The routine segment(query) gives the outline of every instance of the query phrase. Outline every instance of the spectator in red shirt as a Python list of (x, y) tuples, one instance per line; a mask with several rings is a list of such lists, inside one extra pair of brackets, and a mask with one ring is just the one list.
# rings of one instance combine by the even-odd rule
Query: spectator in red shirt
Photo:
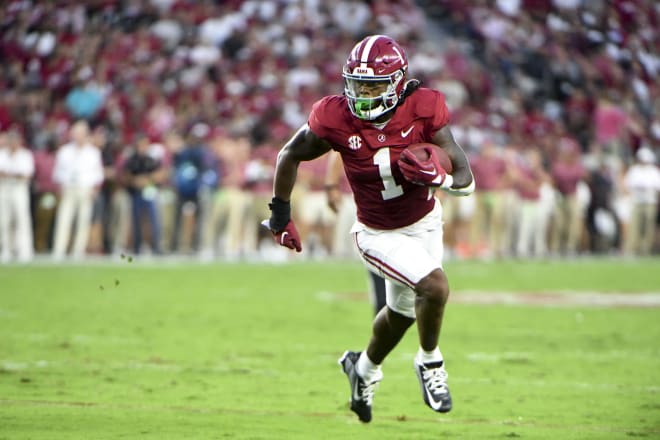
[(478, 254), (485, 252), (486, 256), (495, 254), (501, 247), (505, 229), (504, 212), (505, 205), (503, 198), (507, 168), (496, 144), (490, 140), (483, 144), (481, 151), (470, 159), (476, 185), (476, 190), (473, 196), (475, 200), (475, 209), (472, 221), (471, 236), (471, 243), (472, 251)]
[(556, 254), (562, 254), (573, 255), (577, 253), (583, 229), (586, 206), (582, 206), (581, 202), (578, 196), (578, 185), (586, 178), (586, 170), (581, 161), (579, 146), (575, 140), (568, 137), (560, 139), (557, 159), (552, 165), (551, 170), (552, 180), (556, 190), (556, 207), (554, 215), (554, 224), (552, 230), (550, 242), (551, 251)]

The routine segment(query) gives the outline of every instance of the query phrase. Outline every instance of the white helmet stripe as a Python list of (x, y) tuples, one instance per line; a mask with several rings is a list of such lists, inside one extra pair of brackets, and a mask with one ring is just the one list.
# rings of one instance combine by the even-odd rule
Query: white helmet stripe
[(382, 35), (372, 35), (366, 42), (363, 47), (361, 59), (361, 63), (366, 63), (369, 59), (369, 55), (372, 48), (375, 43)]
[(358, 58), (359, 46), (360, 45), (356, 45), (353, 49), (350, 56), (352, 59), (356, 59)]

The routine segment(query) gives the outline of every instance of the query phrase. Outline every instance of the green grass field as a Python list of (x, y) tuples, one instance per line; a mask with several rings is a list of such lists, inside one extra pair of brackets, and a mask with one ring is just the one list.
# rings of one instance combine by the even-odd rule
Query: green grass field
[(615, 293), (660, 292), (660, 259), (636, 261), (592, 260), (565, 262), (447, 263), (446, 268), (456, 301), (448, 307), (441, 342), (450, 377), (455, 410), (445, 415), (435, 414), (423, 404), (411, 362), (417, 349), (416, 333), (411, 331), (384, 364), (384, 378), (374, 400), (374, 422), (363, 426), (348, 409), (349, 386), (336, 361), (345, 349), (363, 349), (370, 334), (371, 309), (366, 294), (366, 277), (360, 262), (268, 264), (118, 263), (77, 266), (0, 266), (0, 439), (504, 439), (603, 439), (660, 438), (660, 312), (659, 308), (472, 304), (459, 301), (462, 291), (547, 293), (588, 291)]

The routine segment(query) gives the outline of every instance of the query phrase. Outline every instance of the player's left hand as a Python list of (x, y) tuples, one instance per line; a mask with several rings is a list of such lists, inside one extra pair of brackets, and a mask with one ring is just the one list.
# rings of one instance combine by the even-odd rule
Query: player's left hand
[(413, 183), (424, 186), (442, 186), (446, 179), (447, 173), (441, 165), (437, 156), (433, 148), (425, 148), (428, 154), (428, 159), (422, 161), (410, 151), (406, 150), (403, 151), (398, 161), (399, 168), (406, 179)]

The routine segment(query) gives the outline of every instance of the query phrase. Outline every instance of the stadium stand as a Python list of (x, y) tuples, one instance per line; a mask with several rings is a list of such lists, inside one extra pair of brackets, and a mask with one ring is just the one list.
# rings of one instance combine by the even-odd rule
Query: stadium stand
[[(205, 258), (257, 258), (260, 251), (258, 222), (264, 216), (274, 158), (283, 141), (303, 123), (316, 98), (342, 92), (341, 66), (353, 43), (368, 34), (387, 33), (410, 50), (411, 75), (446, 93), (456, 137), (479, 166), (475, 168), (478, 193), (461, 201), (446, 199), (447, 240), (451, 256), (459, 258), (543, 257), (587, 253), (658, 253), (658, 204), (660, 183), (647, 190), (655, 234), (642, 235), (655, 242), (647, 248), (629, 244), (633, 207), (640, 199), (623, 179), (642, 149), (646, 163), (655, 164), (660, 145), (658, 82), (658, 5), (652, 0), (593, 2), (578, 0), (483, 0), (468, 2), (449, 0), (388, 0), (323, 2), (319, 0), (209, 1), (163, 0), (95, 0), (90, 2), (11, 0), (0, 5), (0, 132), (20, 132), (24, 143), (34, 154), (36, 166), (31, 192), (36, 251), (42, 254), (52, 251), (53, 219), (59, 194), (50, 174), (56, 147), (67, 143), (71, 126), (80, 119), (104, 134), (94, 138), (102, 153), (106, 179), (97, 196), (87, 252), (118, 255), (133, 247), (131, 205), (122, 171), (136, 140), (146, 134), (152, 143), (151, 154), (169, 170), (169, 178), (149, 186), (159, 203), (159, 246), (149, 250), (150, 234), (142, 243), (146, 251), (203, 254)], [(237, 201), (240, 215), (225, 208), (228, 197)], [(9, 178), (1, 170), (8, 165), (0, 160), (0, 185)], [(224, 145), (241, 149), (235, 159)], [(540, 172), (532, 171), (537, 160)]]

